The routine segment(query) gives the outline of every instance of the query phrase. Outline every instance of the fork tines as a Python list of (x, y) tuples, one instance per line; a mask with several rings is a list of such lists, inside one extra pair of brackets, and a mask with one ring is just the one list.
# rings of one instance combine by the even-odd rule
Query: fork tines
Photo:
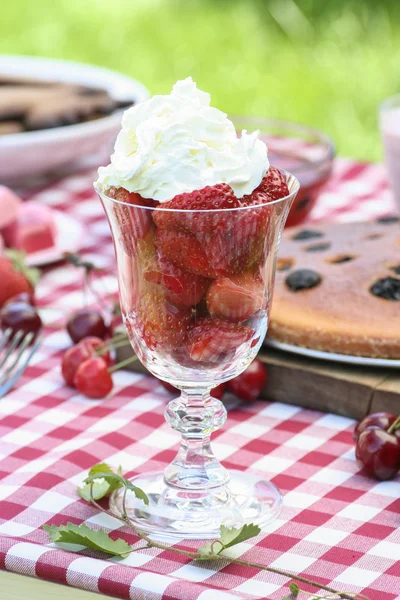
[(16, 382), (24, 371), (33, 355), (41, 343), (41, 337), (37, 338), (33, 345), (31, 345), (35, 334), (31, 332), (25, 334), (21, 329), (12, 336), (12, 331), (9, 327), (4, 333), (0, 340), (0, 398), (6, 394)]

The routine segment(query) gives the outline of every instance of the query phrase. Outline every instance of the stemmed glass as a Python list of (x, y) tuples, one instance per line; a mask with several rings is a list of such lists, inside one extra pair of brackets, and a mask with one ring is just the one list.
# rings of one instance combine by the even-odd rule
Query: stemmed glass
[(208, 539), (219, 534), (220, 525), (237, 526), (252, 522), (262, 526), (276, 518), (280, 511), (281, 495), (275, 486), (259, 477), (240, 470), (227, 471), (214, 455), (210, 443), (211, 433), (222, 427), (227, 416), (224, 405), (209, 394), (212, 388), (233, 378), (247, 368), (256, 355), (266, 334), (274, 279), (276, 258), (283, 227), (290, 208), (299, 188), (299, 181), (292, 175), (285, 172), (289, 193), (286, 197), (264, 204), (229, 209), (177, 210), (122, 202), (97, 189), (109, 222), (115, 247), (122, 314), (132, 347), (144, 366), (157, 377), (172, 384), (181, 391), (180, 397), (169, 402), (164, 415), (170, 426), (181, 434), (181, 443), (175, 458), (163, 471), (139, 474), (132, 479), (133, 484), (145, 491), (149, 499), (148, 507), (131, 492), (127, 492), (123, 509), (123, 494), (117, 490), (110, 500), (113, 510), (122, 514), (126, 510), (130, 518), (143, 531), (180, 538)]

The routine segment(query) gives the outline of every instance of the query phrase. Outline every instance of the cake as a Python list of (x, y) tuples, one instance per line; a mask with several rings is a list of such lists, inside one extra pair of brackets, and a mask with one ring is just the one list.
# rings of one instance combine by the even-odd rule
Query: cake
[(361, 356), (400, 359), (400, 230), (398, 217), (387, 217), (371, 223), (330, 224), (291, 228), (284, 232), (277, 264), (277, 273), (268, 334), (270, 338), (281, 342), (322, 351)]
[(19, 205), (15, 220), (2, 231), (7, 246), (21, 250), (29, 254), (55, 246), (56, 230), (52, 209), (46, 206), (35, 202), (30, 201)]
[(76, 85), (60, 82), (4, 76), (0, 76), (0, 135), (5, 135), (19, 133), (26, 131), (39, 130), (75, 124), (96, 119), (112, 113), (120, 109), (131, 105), (134, 100), (120, 101), (112, 97), (107, 90), (80, 85)]

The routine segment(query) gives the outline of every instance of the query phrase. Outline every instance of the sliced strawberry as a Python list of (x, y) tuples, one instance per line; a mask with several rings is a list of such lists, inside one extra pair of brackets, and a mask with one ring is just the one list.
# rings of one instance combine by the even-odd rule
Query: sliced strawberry
[(260, 278), (250, 274), (243, 274), (220, 278), (212, 283), (207, 294), (207, 307), (210, 314), (220, 318), (235, 322), (245, 321), (258, 311), (266, 308), (266, 295), (263, 282)]
[(289, 191), (286, 180), (285, 176), (280, 170), (276, 168), (271, 166), (268, 170), (261, 182), (261, 183), (253, 192), (250, 196), (256, 195), (260, 192), (267, 194), (271, 200), (276, 200), (284, 197), (289, 195)]
[(188, 333), (188, 351), (191, 359), (195, 361), (217, 363), (236, 351), (240, 345), (249, 341), (253, 335), (254, 331), (248, 327), (225, 321), (215, 318), (207, 317), (209, 318), (200, 319)]
[(203, 246), (194, 236), (187, 232), (175, 229), (156, 229), (155, 243), (161, 255), (179, 267), (191, 273), (205, 277), (214, 278), (217, 274), (210, 263)]
[[(231, 209), (239, 207), (240, 203), (230, 186), (226, 184), (218, 184), (214, 186), (208, 186), (202, 189), (187, 193), (180, 194), (176, 196), (168, 202), (163, 203), (162, 208), (173, 209), (180, 212), (155, 211), (153, 214), (154, 221), (157, 227), (166, 228), (176, 227), (190, 232), (196, 235), (213, 232), (218, 228), (225, 228), (225, 218), (222, 212), (206, 212), (224, 209)], [(183, 212), (186, 211), (204, 211), (204, 213), (198, 212)]]
[[(138, 307), (138, 311), (136, 315), (128, 328), (134, 334), (142, 338), (150, 350), (156, 349), (165, 351), (181, 347), (185, 341), (189, 326), (191, 316), (190, 309), (180, 309), (167, 302), (161, 294), (155, 293), (145, 293), (140, 299)], [(127, 318), (131, 321), (131, 316)]]
[(231, 228), (228, 235), (219, 240), (218, 235), (205, 246), (216, 271), (220, 275), (232, 275), (245, 272), (262, 262), (265, 257), (265, 249), (268, 243), (268, 232), (270, 228), (271, 210), (267, 205), (259, 207), (254, 204), (254, 208), (247, 208), (231, 215)]
[(112, 187), (107, 190), (107, 197), (129, 204), (139, 206), (150, 207), (154, 207), (160, 204), (156, 201), (151, 199), (147, 199), (143, 198), (140, 194), (134, 192), (130, 192), (124, 188), (120, 187), (118, 188)]
[(116, 238), (120, 241), (126, 254), (131, 257), (135, 256), (136, 252), (137, 242), (147, 236), (151, 230), (153, 226), (151, 215), (152, 211), (140, 208), (138, 207), (152, 207), (159, 204), (152, 200), (144, 199), (140, 195), (133, 192), (129, 192), (123, 188), (110, 188), (107, 193), (108, 197), (118, 200), (121, 204), (114, 203), (113, 212), (117, 224), (110, 223), (115, 229), (117, 234)]
[(161, 287), (166, 299), (171, 303), (179, 307), (189, 307), (194, 306), (200, 302), (206, 291), (209, 285), (210, 280), (185, 270), (160, 255), (155, 258), (151, 267), (145, 271), (144, 278), (147, 281)]

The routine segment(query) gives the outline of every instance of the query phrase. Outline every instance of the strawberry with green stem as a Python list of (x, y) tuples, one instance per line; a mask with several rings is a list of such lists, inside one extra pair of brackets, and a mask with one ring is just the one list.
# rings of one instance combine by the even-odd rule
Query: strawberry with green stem
[(6, 250), (3, 256), (0, 256), (0, 308), (10, 299), (15, 297), (20, 294), (25, 293), (33, 296), (35, 287), (40, 278), (40, 271), (35, 268), (27, 267), (25, 260), (26, 256), (24, 252), (13, 250)]

